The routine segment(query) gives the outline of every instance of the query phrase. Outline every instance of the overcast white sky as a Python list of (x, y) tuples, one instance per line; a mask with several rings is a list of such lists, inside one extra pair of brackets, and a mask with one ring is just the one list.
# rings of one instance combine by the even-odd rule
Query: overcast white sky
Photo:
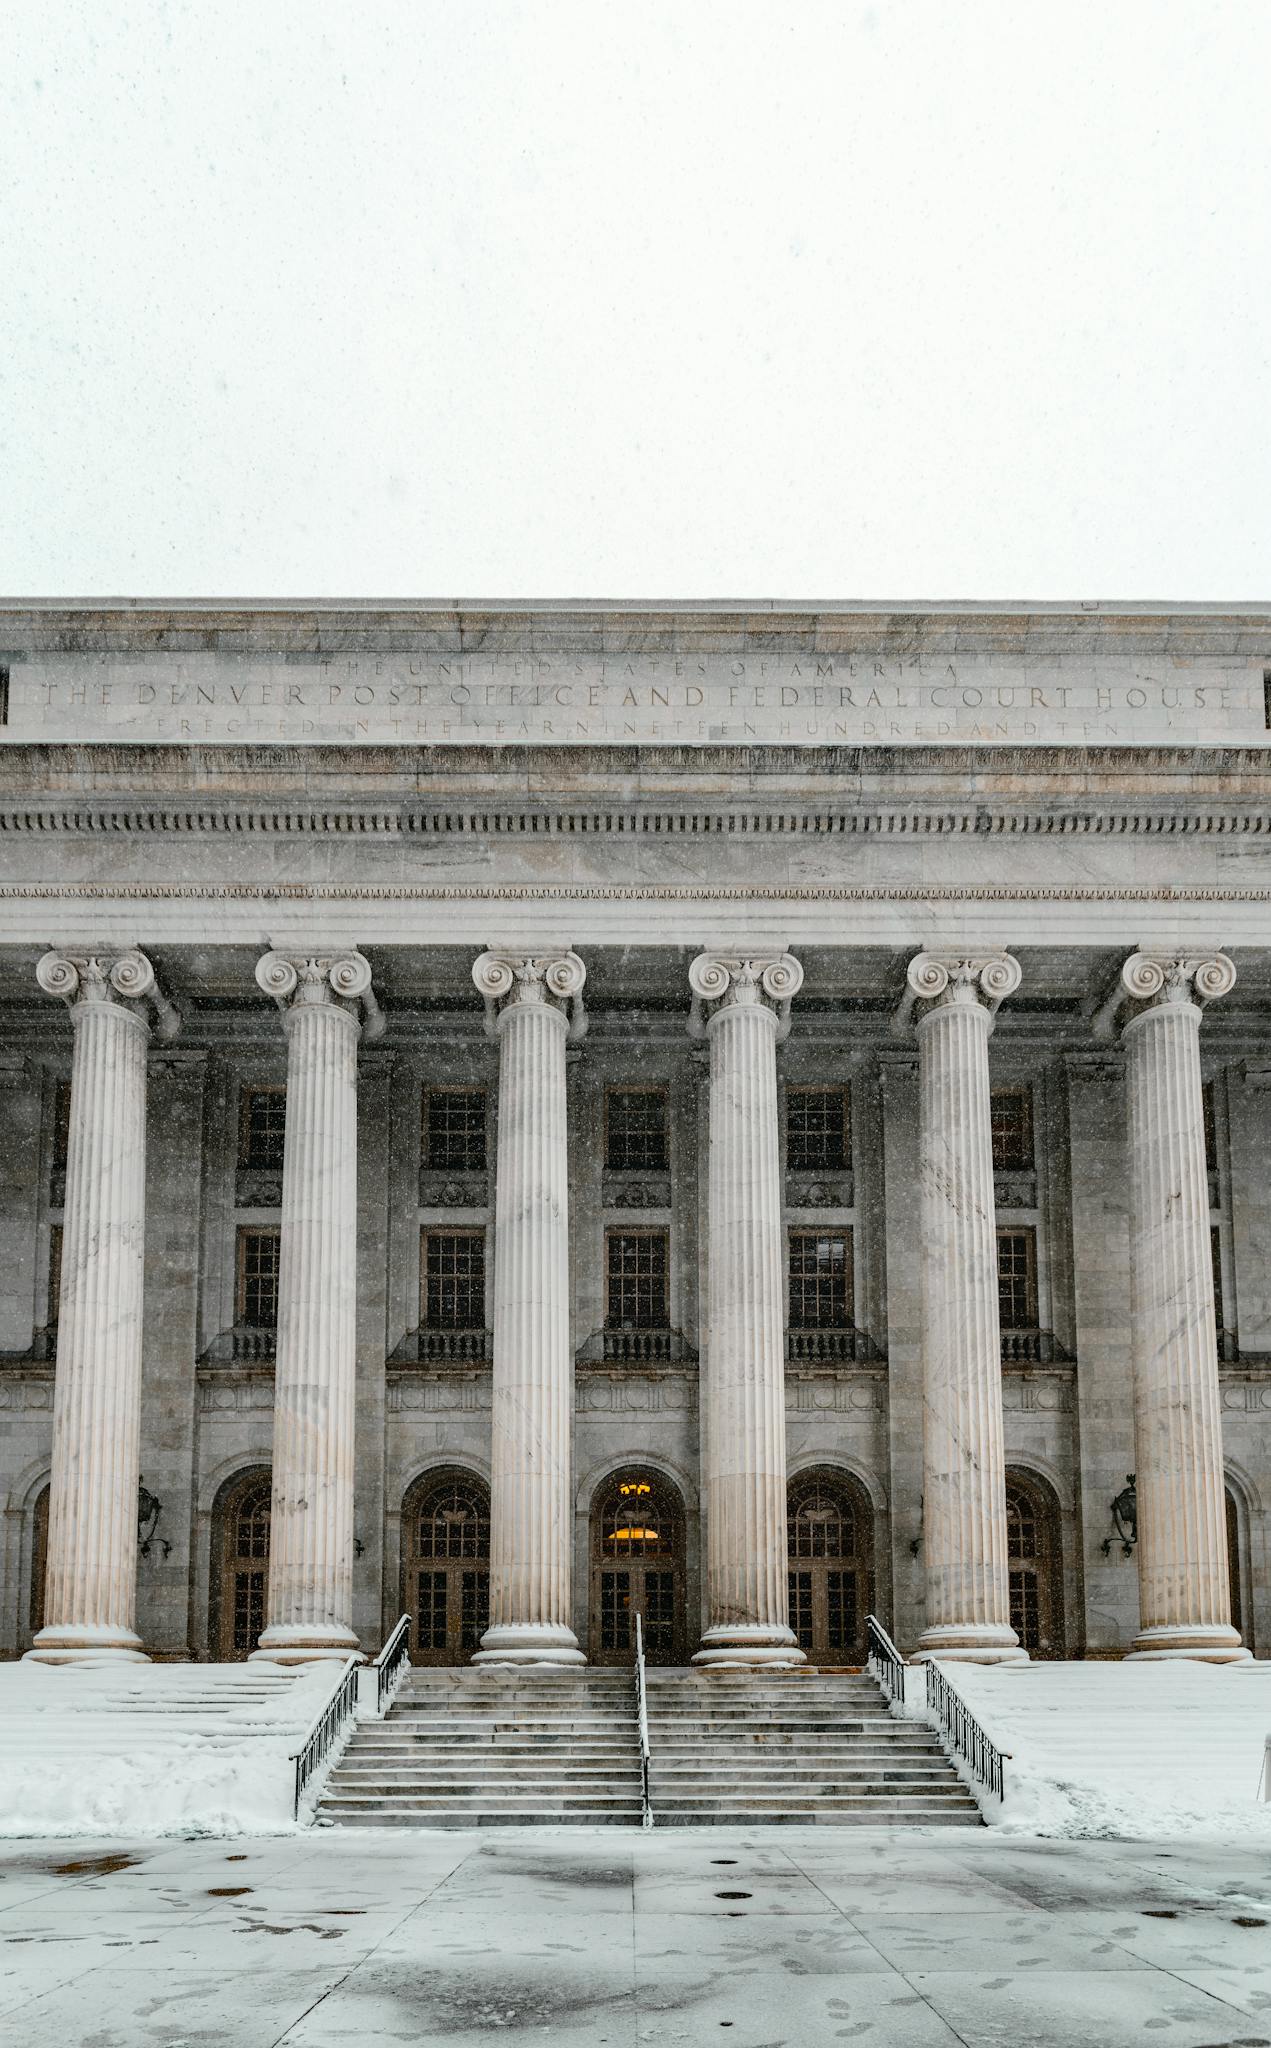
[(498, 596), (1271, 598), (1270, 9), (1265, 0), (940, 0), (770, 0), (504, 0), (3, 0), (0, 45), (0, 588), (14, 594)]

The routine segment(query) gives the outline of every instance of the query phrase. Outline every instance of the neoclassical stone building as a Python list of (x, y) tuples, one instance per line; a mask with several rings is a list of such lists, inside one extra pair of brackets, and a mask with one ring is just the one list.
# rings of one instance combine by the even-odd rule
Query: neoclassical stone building
[(658, 1661), (854, 1664), (874, 1610), (908, 1651), (984, 1657), (1262, 1654), (1271, 1649), (1265, 1510), (1271, 1464), (1271, 609), (437, 606), (13, 606), (0, 616), (0, 1653), (229, 1659), (371, 1652), (409, 1609), (421, 1661), (626, 1662), (637, 1611)]

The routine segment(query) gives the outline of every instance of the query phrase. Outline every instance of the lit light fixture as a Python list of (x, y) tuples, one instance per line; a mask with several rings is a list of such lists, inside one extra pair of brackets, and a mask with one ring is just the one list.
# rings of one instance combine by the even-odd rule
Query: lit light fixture
[(659, 1532), (656, 1528), (631, 1527), (614, 1529), (612, 1538), (613, 1542), (629, 1541), (657, 1543), (660, 1539)]
[(1132, 1556), (1138, 1537), (1136, 1475), (1132, 1473), (1127, 1475), (1126, 1485), (1110, 1504), (1114, 1534), (1104, 1538), (1101, 1548), (1105, 1557), (1110, 1556), (1114, 1541), (1120, 1541), (1123, 1554), (1127, 1559)]

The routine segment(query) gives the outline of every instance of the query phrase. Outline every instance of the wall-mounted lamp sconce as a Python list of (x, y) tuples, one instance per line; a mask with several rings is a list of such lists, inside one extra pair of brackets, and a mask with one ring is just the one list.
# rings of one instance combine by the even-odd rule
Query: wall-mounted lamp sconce
[[(147, 1558), (151, 1555), (152, 1545), (156, 1539), (156, 1528), (162, 1512), (162, 1503), (144, 1484), (144, 1480), (139, 1478), (138, 1497), (138, 1532), (139, 1554)], [(165, 1560), (170, 1556), (173, 1544), (165, 1539), (159, 1538), (158, 1542)]]
[(1136, 1475), (1128, 1473), (1126, 1485), (1110, 1504), (1114, 1533), (1105, 1538), (1101, 1546), (1104, 1557), (1110, 1556), (1114, 1542), (1119, 1540), (1124, 1557), (1130, 1558), (1138, 1541)]
[(922, 1547), (923, 1537), (924, 1503), (923, 1497), (920, 1496), (919, 1508), (920, 1512), (919, 1527), (917, 1535), (911, 1541), (909, 1547), (911, 1557), (915, 1559), (919, 1556)]
[(361, 1539), (355, 1535), (353, 1539), (353, 1544), (355, 1556), (359, 1558), (365, 1554), (365, 1546)]

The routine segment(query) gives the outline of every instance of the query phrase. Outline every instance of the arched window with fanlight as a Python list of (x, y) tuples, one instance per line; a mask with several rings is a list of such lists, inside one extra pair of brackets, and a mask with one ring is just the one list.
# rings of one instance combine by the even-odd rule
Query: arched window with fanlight
[(592, 1513), (591, 1661), (609, 1665), (632, 1663), (635, 1652), (635, 1616), (640, 1615), (646, 1660), (653, 1664), (672, 1664), (684, 1660), (684, 1517), (677, 1491), (665, 1477), (647, 1468), (629, 1468), (612, 1475), (598, 1491)]
[(797, 1475), (788, 1486), (788, 1564), (789, 1620), (799, 1645), (813, 1662), (830, 1665), (862, 1663), (866, 1654), (865, 1625), (873, 1601), (873, 1510), (862, 1486), (848, 1474), (828, 1468), (816, 1468)]
[(1051, 1488), (1038, 1474), (1011, 1467), (1006, 1474), (1006, 1507), (1010, 1618), (1021, 1645), (1034, 1658), (1060, 1658), (1065, 1655), (1059, 1503)]
[(402, 1607), (412, 1615), (412, 1662), (442, 1667), (467, 1663), (478, 1647), (489, 1622), (490, 1499), (488, 1488), (481, 1479), (467, 1472), (451, 1470), (423, 1475), (406, 1496), (402, 1516)]
[(244, 1661), (253, 1651), (266, 1624), (272, 1499), (272, 1480), (269, 1468), (255, 1467), (232, 1477), (220, 1490), (213, 1512), (213, 1558), (209, 1639), (213, 1657), (220, 1661)]

